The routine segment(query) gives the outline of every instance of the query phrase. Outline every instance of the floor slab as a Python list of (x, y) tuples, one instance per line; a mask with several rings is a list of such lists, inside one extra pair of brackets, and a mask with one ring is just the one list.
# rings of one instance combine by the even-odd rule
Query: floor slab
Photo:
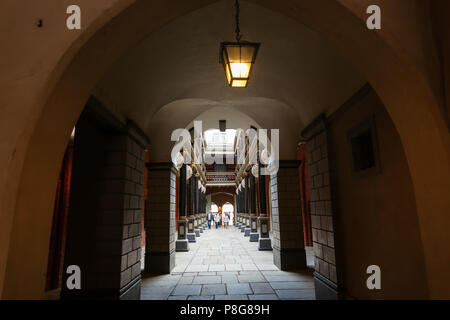
[(221, 228), (217, 229), (205, 230), (195, 243), (190, 243), (190, 252), (177, 252), (175, 258), (176, 265), (171, 274), (165, 275), (143, 275), (141, 299), (146, 300), (263, 300), (279, 300), (315, 299), (314, 293), (313, 270), (308, 269), (293, 271), (281, 271), (273, 264), (273, 255), (271, 251), (258, 251), (258, 243), (251, 243), (237, 228), (231, 226), (227, 229)]

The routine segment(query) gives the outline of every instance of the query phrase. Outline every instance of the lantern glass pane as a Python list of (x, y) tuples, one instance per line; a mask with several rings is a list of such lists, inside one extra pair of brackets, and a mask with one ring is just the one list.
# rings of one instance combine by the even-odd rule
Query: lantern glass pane
[(251, 63), (237, 62), (232, 62), (230, 65), (231, 71), (233, 78), (248, 78), (251, 66)]
[(233, 80), (231, 85), (233, 86), (231, 87), (246, 87), (247, 83), (247, 80)]
[(225, 68), (226, 72), (226, 75), (228, 84), (230, 84), (232, 80), (231, 78), (231, 74), (229, 64), (226, 64)]
[(232, 63), (236, 62), (241, 63), (252, 63), (253, 61), (254, 54), (255, 50), (255, 46), (238, 45), (234, 45), (236, 46), (227, 46), (226, 49), (228, 54), (229, 62)]
[(242, 62), (248, 62), (252, 63), (253, 61), (255, 50), (255, 46), (251, 45), (243, 45), (239, 48), (241, 48), (241, 52), (240, 53)]
[(241, 62), (241, 52), (240, 47), (236, 45), (233, 46), (229, 45), (231, 46), (226, 46), (225, 49), (227, 51), (227, 55), (229, 60), (228, 62), (230, 63), (237, 62)]

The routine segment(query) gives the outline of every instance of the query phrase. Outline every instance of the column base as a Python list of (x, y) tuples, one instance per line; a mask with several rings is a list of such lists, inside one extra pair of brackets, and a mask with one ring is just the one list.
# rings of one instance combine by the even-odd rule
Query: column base
[(250, 233), (250, 237), (249, 241), (252, 242), (258, 242), (259, 240), (259, 233), (255, 232), (257, 233)]
[(154, 274), (169, 274), (175, 266), (175, 251), (174, 249), (171, 253), (165, 252), (146, 252), (145, 257), (145, 273)]
[(187, 239), (183, 239), (181, 240), (177, 240), (175, 244), (175, 248), (176, 252), (185, 252), (189, 251), (189, 243)]
[(245, 237), (249, 237), (251, 232), (251, 228), (250, 227), (246, 227), (244, 230), (244, 235)]
[(140, 300), (141, 292), (141, 285), (142, 281), (140, 276), (136, 279), (131, 282), (125, 287), (120, 290), (120, 293), (119, 300)]
[(306, 260), (306, 253), (304, 248), (288, 249), (282, 249), (273, 247), (273, 251), (274, 263), (280, 270), (291, 270), (304, 269), (307, 267)]
[(204, 229), (203, 231), (204, 227), (202, 224), (200, 227), (199, 225), (199, 229), (200, 233), (203, 233)]
[(190, 243), (195, 243), (196, 241), (196, 234), (194, 233), (187, 233), (187, 238)]
[(200, 237), (200, 229), (195, 229), (194, 232), (196, 237)]
[(335, 284), (317, 272), (314, 272), (313, 276), (314, 278), (315, 291), (315, 295), (317, 300), (335, 300), (344, 299), (343, 294), (340, 293), (336, 284)]
[(246, 226), (245, 225), (241, 225), (240, 227), (240, 231), (242, 232), (246, 232), (245, 231)]
[(235, 226), (239, 229), (240, 229), (240, 224), (238, 221)]
[(272, 250), (271, 241), (271, 239), (269, 238), (260, 238), (259, 241), (259, 245), (258, 250), (263, 251), (267, 251)]

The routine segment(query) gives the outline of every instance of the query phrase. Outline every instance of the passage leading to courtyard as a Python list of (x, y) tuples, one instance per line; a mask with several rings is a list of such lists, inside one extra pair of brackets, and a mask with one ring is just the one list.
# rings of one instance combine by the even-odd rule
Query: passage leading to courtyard
[(282, 299), (297, 300), (306, 300), (315, 299), (314, 283), (312, 275), (313, 269), (306, 269), (287, 271), (281, 271), (273, 264), (273, 255), (271, 251), (259, 251), (257, 243), (249, 242), (247, 238), (243, 237), (241, 231), (236, 226), (230, 226), (226, 229), (222, 226), (217, 229), (206, 229), (196, 243), (192, 244), (190, 252), (176, 252), (176, 266), (169, 275), (145, 276), (142, 281), (142, 288), (141, 299), (146, 300), (274, 300)]

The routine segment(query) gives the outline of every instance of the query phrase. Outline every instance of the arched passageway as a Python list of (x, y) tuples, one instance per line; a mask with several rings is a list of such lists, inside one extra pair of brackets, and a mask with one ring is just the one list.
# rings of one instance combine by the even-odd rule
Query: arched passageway
[[(92, 5), (89, 1), (79, 1), (86, 12), (86, 27), (80, 33), (69, 33), (65, 29), (52, 28), (35, 37), (26, 33), (28, 29), (20, 29), (7, 35), (11, 39), (21, 39), (21, 44), (6, 53), (3, 61), (12, 61), (13, 56), (21, 63), (3, 76), (11, 81), (2, 91), (7, 99), (0, 133), (3, 141), (0, 161), (3, 169), (0, 178), (1, 206), (1, 228), (0, 285), (2, 298), (42, 298), (44, 285), (51, 221), (56, 182), (68, 138), (73, 127), (94, 87), (115, 61), (147, 35), (169, 21), (212, 2), (210, 1), (127, 1), (123, 0)], [(449, 137), (441, 92), (439, 69), (434, 46), (413, 36), (418, 33), (423, 35), (420, 39), (434, 39), (429, 33), (431, 22), (425, 18), (418, 1), (404, 2), (374, 1), (387, 7), (385, 28), (377, 33), (366, 29), (364, 23), (366, 1), (322, 1), (254, 1), (260, 5), (291, 17), (319, 33), (341, 52), (364, 76), (372, 85), (383, 102), (398, 132), (413, 184), (429, 292), (429, 297), (448, 297), (448, 274), (449, 252), (446, 246), (449, 235), (447, 231), (450, 226), (448, 193), (450, 180), (449, 163)], [(49, 45), (26, 58), (27, 53), (18, 51), (45, 38)], [(29, 15), (23, 15), (22, 4), (11, 5), (10, 16), (17, 15), (17, 21), (27, 21)], [(47, 2), (40, 7), (53, 18), (53, 3)], [(48, 47), (54, 48), (48, 55)], [(22, 96), (25, 90), (29, 96)]]

